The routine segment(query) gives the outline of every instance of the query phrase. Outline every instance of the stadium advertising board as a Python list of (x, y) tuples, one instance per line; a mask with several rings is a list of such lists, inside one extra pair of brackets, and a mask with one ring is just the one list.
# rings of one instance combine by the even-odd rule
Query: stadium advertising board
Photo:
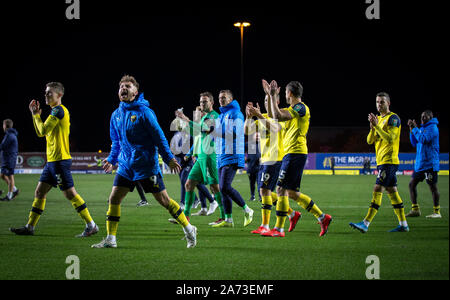
[[(358, 174), (362, 173), (364, 161), (369, 158), (370, 163), (370, 167), (372, 171), (376, 170), (376, 159), (374, 153), (309, 153), (307, 161), (305, 166), (305, 170), (315, 170), (319, 172), (327, 171), (327, 175), (331, 169), (331, 158), (334, 157), (335, 163), (335, 169), (338, 174)], [(102, 173), (101, 161), (107, 157), (109, 153), (87, 152), (75, 152), (71, 154), (72, 156), (72, 171), (75, 173)], [(46, 154), (43, 152), (20, 152), (17, 159), (16, 173), (41, 173), (46, 161)], [(400, 161), (399, 170), (400, 174), (410, 175), (414, 169), (415, 157), (415, 153), (399, 153), (399, 159)], [(449, 153), (440, 153), (440, 169), (443, 173), (448, 174), (449, 166)], [(161, 167), (164, 173), (170, 173), (170, 169), (165, 164), (161, 162)], [(305, 174), (317, 174), (313, 172), (311, 172)]]
[[(376, 169), (376, 159), (375, 154), (371, 153), (312, 153), (308, 156), (314, 156), (316, 170), (331, 170), (331, 158), (334, 157), (335, 161), (335, 170), (358, 170), (362, 171), (365, 159), (370, 159), (370, 166), (372, 171)], [(410, 173), (410, 171), (414, 170), (414, 166), (416, 154), (414, 153), (399, 153), (399, 171), (405, 173)], [(440, 153), (440, 170), (447, 171), (449, 170), (449, 153)]]
[[(102, 173), (101, 161), (107, 157), (109, 153), (87, 152), (71, 152), (72, 160), (72, 168), (71, 168), (74, 173)], [(23, 173), (36, 174), (40, 174), (46, 162), (46, 154), (43, 152), (21, 152), (18, 154), (15, 172), (17, 174)]]

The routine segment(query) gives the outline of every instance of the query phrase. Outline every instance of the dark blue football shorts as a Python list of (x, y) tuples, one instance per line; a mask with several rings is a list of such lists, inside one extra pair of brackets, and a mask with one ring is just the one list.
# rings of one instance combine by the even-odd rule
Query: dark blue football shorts
[(51, 162), (47, 162), (44, 168), (40, 177), (39, 181), (52, 185), (54, 187), (59, 187), (63, 191), (73, 187), (74, 184), (71, 172), (72, 159), (67, 159), (69, 160), (64, 160)]
[(11, 168), (7, 166), (2, 166), (1, 169), (0, 173), (6, 176), (9, 176), (14, 175), (14, 168)]
[(132, 181), (118, 174), (116, 174), (114, 181), (113, 186), (118, 186), (125, 187), (129, 188), (131, 193), (133, 191), (138, 181), (139, 183), (140, 183), (145, 193), (158, 193), (166, 189), (161, 175), (158, 173), (157, 175), (153, 175), (147, 178), (137, 180), (137, 181)]
[(280, 170), (282, 162), (280, 161), (278, 162), (273, 163), (275, 164), (260, 165), (259, 171), (258, 174), (258, 188), (261, 188), (273, 191), (275, 188), (277, 183)]
[(307, 154), (299, 154), (289, 153), (291, 154), (286, 154), (283, 158), (278, 178), (277, 186), (289, 190), (293, 190), (299, 193), (300, 189), (300, 186), (304, 168), (306, 163), (307, 158)]
[(425, 171), (416, 172), (414, 171), (411, 177), (421, 182), (424, 180), (426, 180), (427, 184), (431, 185), (436, 184), (437, 184), (438, 180), (438, 172), (433, 170), (434, 169), (423, 170)]
[(385, 164), (381, 165), (378, 165), (377, 168), (378, 173), (376, 181), (376, 184), (385, 187), (392, 187), (397, 186), (397, 178), (396, 173), (398, 169), (398, 165), (394, 164)]

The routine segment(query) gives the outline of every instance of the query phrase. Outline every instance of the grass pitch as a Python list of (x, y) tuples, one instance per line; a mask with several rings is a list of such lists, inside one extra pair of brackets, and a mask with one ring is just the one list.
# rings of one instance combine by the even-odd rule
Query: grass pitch
[[(73, 237), (84, 229), (84, 224), (69, 203), (58, 189), (54, 189), (48, 194), (46, 207), (33, 236), (15, 236), (7, 228), (21, 226), (26, 223), (33, 199), (34, 191), (39, 175), (16, 175), (16, 185), (21, 191), (19, 196), (11, 202), (0, 202), (0, 279), (66, 279), (67, 256), (78, 255), (80, 263), (80, 279), (207, 280), (239, 280), (366, 279), (367, 257), (375, 254), (380, 260), (380, 279), (388, 280), (407, 279), (449, 279), (449, 183), (448, 176), (440, 176), (438, 185), (441, 195), (441, 209), (442, 219), (426, 219), (424, 215), (432, 213), (431, 194), (425, 182), (418, 186), (418, 196), (423, 216), (407, 219), (411, 230), (407, 233), (387, 233), (398, 224), (388, 197), (384, 195), (382, 205), (367, 234), (363, 234), (350, 228), (348, 222), (360, 222), (367, 212), (375, 176), (334, 176), (304, 175), (302, 183), (302, 191), (310, 196), (323, 211), (334, 217), (326, 237), (318, 238), (320, 227), (314, 217), (299, 207), (294, 201), (290, 201), (291, 207), (304, 215), (292, 233), (286, 233), (286, 238), (265, 238), (249, 233), (261, 223), (260, 201), (246, 202), (255, 212), (253, 224), (243, 228), (243, 210), (234, 204), (233, 208), (234, 228), (222, 228), (214, 229), (206, 224), (218, 218), (218, 209), (213, 216), (193, 216), (190, 222), (198, 227), (198, 243), (196, 248), (187, 250), (181, 226), (168, 223), (169, 213), (154, 200), (151, 194), (146, 195), (152, 205), (139, 208), (135, 204), (140, 200), (137, 192), (130, 193), (122, 204), (122, 212), (118, 232), (118, 249), (93, 249), (89, 247), (106, 236), (105, 219), (108, 198), (114, 177), (110, 175), (74, 175), (76, 189), (86, 201), (92, 216), (100, 227), (100, 232), (92, 237), (81, 239)], [(180, 198), (180, 183), (177, 175), (165, 175), (164, 180), (170, 196), (178, 202)], [(410, 176), (399, 176), (399, 189), (407, 213), (410, 208), (408, 185)], [(233, 185), (246, 200), (250, 195), (247, 175), (237, 175)], [(275, 213), (273, 209), (271, 220), (271, 228), (275, 222)], [(0, 189), (7, 189), (2, 181)]]

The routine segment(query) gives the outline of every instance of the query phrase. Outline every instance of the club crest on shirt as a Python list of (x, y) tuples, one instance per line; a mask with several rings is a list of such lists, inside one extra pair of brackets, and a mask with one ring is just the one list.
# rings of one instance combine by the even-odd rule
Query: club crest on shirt
[(137, 118), (136, 115), (132, 115), (131, 118), (131, 122), (135, 122), (136, 118)]

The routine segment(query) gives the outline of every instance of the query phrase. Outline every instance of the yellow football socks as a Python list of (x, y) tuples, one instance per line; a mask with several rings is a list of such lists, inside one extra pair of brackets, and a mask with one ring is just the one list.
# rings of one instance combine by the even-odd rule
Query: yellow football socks
[(373, 196), (371, 202), (368, 212), (365, 218), (366, 221), (371, 222), (378, 211), (378, 210), (381, 205), (382, 199), (382, 195), (384, 195), (380, 192), (373, 192)]
[(294, 199), (297, 203), (307, 211), (311, 213), (317, 218), (321, 217), (323, 214), (323, 213), (310, 197), (305, 194), (301, 193), (299, 197), (296, 199)]
[[(276, 193), (272, 192), (271, 194), (272, 198), (272, 203), (273, 201), (272, 205), (276, 205), (278, 200), (278, 195)], [(293, 215), (294, 211), (290, 206), (290, 204), (287, 212), (287, 214), (290, 218)]]
[(433, 206), (433, 212), (436, 214), (440, 214), (440, 206)]
[(107, 212), (107, 220), (106, 224), (107, 230), (107, 234), (110, 235), (116, 236), (121, 213), (121, 209), (120, 204), (113, 204), (109, 203), (109, 208)]
[(183, 211), (177, 202), (171, 199), (170, 200), (167, 210), (168, 209), (169, 212), (178, 223), (182, 225), (183, 228), (189, 225), (189, 222), (186, 217)]
[(44, 211), (46, 201), (45, 197), (44, 199), (34, 198), (33, 205), (32, 203), (32, 208), (29, 215), (29, 219), (27, 225), (35, 227), (43, 211)]
[(81, 218), (85, 221), (86, 224), (88, 224), (93, 221), (85, 202), (79, 194), (77, 194), (74, 198), (70, 200), (70, 201), (72, 205), (76, 210)]
[(272, 205), (272, 196), (262, 196), (262, 205), (261, 209), (262, 217), (262, 225), (269, 225), (271, 213)]
[(403, 202), (398, 192), (393, 193), (387, 195), (390, 198), (391, 202), (392, 205), (399, 221), (400, 222), (404, 222), (406, 221), (406, 217), (405, 216)]
[(275, 228), (277, 228), (281, 231), (283, 228), (284, 230), (284, 225), (289, 207), (289, 200), (288, 196), (280, 196), (279, 195), (278, 200), (276, 207), (276, 214), (277, 216), (276, 221)]

